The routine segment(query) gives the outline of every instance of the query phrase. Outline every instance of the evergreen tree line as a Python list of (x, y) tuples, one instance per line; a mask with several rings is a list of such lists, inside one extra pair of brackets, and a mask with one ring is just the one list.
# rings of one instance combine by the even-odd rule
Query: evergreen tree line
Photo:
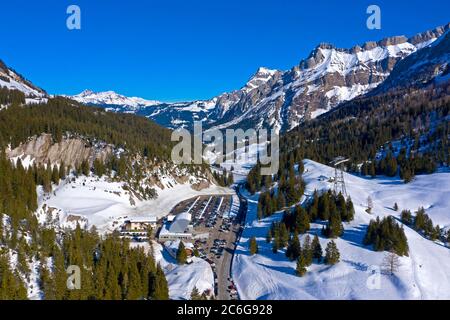
[[(89, 231), (83, 230), (78, 226), (75, 230), (66, 231), (61, 234), (56, 234), (55, 229), (38, 227), (29, 243), (24, 240), (17, 250), (19, 256), (17, 269), (12, 271), (8, 260), (5, 254), (0, 255), (0, 299), (26, 299), (25, 279), (29, 278), (31, 271), (28, 263), (33, 260), (40, 262), (39, 275), (39, 285), (43, 295), (42, 299), (53, 300), (138, 300), (142, 299), (165, 300), (169, 298), (167, 281), (160, 265), (156, 265), (152, 254), (145, 253), (143, 248), (130, 248), (129, 241), (121, 238), (118, 234), (111, 234), (104, 238), (100, 237), (94, 228)], [(69, 266), (78, 266), (80, 271), (80, 289), (70, 290), (67, 283), (69, 275), (67, 271)]]
[(10, 261), (8, 255), (0, 252), (0, 300), (27, 300), (27, 292), (25, 284), (16, 270), (11, 270), (10, 265)]
[(301, 234), (306, 233), (310, 228), (310, 223), (312, 222), (327, 221), (327, 225), (323, 227), (322, 232), (323, 235), (329, 238), (336, 238), (342, 235), (344, 231), (342, 222), (351, 222), (354, 218), (355, 212), (353, 202), (349, 196), (346, 200), (340, 192), (337, 196), (330, 190), (320, 195), (316, 190), (314, 193), (311, 201), (306, 204), (305, 209), (301, 206), (296, 206), (294, 211), (287, 210), (284, 212), (282, 221), (284, 222), (289, 230), (297, 232)]
[[(315, 260), (318, 264), (324, 261), (326, 264), (333, 265), (339, 262), (340, 258), (340, 254), (335, 242), (332, 240), (328, 243), (325, 252), (325, 258), (323, 255), (323, 251), (318, 237), (316, 234), (311, 242), (310, 234), (306, 235), (302, 245), (299, 238), (299, 233), (296, 229), (293, 233), (290, 233), (284, 222), (273, 222), (268, 232), (266, 239), (267, 244), (272, 242), (272, 251), (276, 254), (281, 249), (286, 248), (285, 253), (286, 256), (289, 260), (297, 262), (296, 267), (296, 274), (303, 277), (307, 271), (307, 267), (311, 266)], [(250, 254), (257, 254), (259, 250), (254, 236), (250, 241)]]
[[(145, 118), (134, 115), (108, 112), (100, 108), (84, 106), (71, 100), (59, 97), (49, 99), (47, 103), (23, 106), (14, 103), (0, 112), (0, 146), (5, 146), (10, 143), (13, 148), (26, 141), (30, 137), (44, 133), (52, 134), (54, 141), (59, 142), (65, 133), (76, 134), (89, 139), (100, 140), (114, 145), (119, 148), (123, 148), (133, 153), (137, 152), (145, 157), (154, 160), (169, 160), (173, 144), (170, 131)], [(0, 94), (0, 99), (12, 100), (8, 96), (14, 93)]]
[[(246, 187), (252, 195), (253, 194), (262, 190), (266, 191), (270, 189), (274, 182), (278, 182), (286, 189), (285, 192), (295, 192), (287, 189), (292, 184), (297, 184), (296, 179), (302, 175), (304, 170), (304, 166), (302, 160), (299, 156), (299, 154), (291, 154), (288, 156), (286, 154), (280, 155), (279, 164), (279, 168), (277, 174), (273, 177), (269, 175), (261, 176), (261, 170), (262, 166), (259, 159), (254, 167), (249, 172), (247, 178)], [(297, 175), (296, 172), (295, 167), (297, 167)]]
[(361, 168), (361, 174), (365, 176), (369, 175), (374, 178), (377, 175), (385, 175), (389, 177), (394, 177), (398, 175), (407, 183), (411, 181), (416, 174), (430, 174), (436, 171), (436, 163), (433, 157), (427, 154), (420, 154), (407, 156), (405, 148), (402, 148), (397, 158), (393, 156), (391, 152), (389, 151), (386, 157), (378, 161), (372, 160), (364, 162)]
[[(412, 139), (416, 141), (410, 148), (407, 161), (396, 159), (404, 179), (408, 181), (408, 175), (432, 172), (437, 165), (448, 165), (450, 161), (450, 148), (449, 144), (450, 124), (446, 119), (450, 110), (450, 88), (448, 85), (438, 90), (393, 92), (383, 95), (358, 98), (344, 104), (340, 107), (321, 117), (304, 123), (282, 136), (280, 143), (281, 155), (293, 154), (302, 158), (308, 158), (326, 164), (338, 156), (345, 156), (351, 158), (348, 167), (351, 172), (359, 172), (357, 165), (369, 161), (373, 162), (380, 147), (385, 145), (386, 141), (402, 140), (407, 141)], [(395, 165), (386, 163), (385, 170), (380, 163), (379, 171), (393, 175), (395, 171)], [(376, 163), (373, 168), (367, 168), (368, 175), (372, 175), (376, 170)]]
[[(26, 299), (25, 279), (31, 276), (30, 261), (39, 261), (42, 267), (39, 272), (41, 286), (45, 299), (167, 299), (167, 284), (162, 269), (155, 265), (153, 257), (145, 254), (142, 250), (129, 248), (129, 244), (114, 234), (104, 239), (99, 237), (95, 230), (88, 232), (78, 228), (74, 231), (67, 231), (60, 235), (52, 228), (40, 226), (34, 213), (37, 208), (37, 199), (36, 186), (41, 185), (45, 188), (51, 188), (51, 183), (57, 183), (67, 175), (68, 168), (63, 164), (58, 167), (49, 165), (34, 165), (24, 169), (19, 158), (14, 165), (2, 152), (0, 159), (0, 247), (9, 249), (0, 252), (0, 299)], [(67, 291), (66, 282), (67, 278), (66, 269), (70, 265), (78, 265), (82, 272), (82, 290)], [(8, 250), (17, 251), (17, 267), (11, 271), (9, 258), (7, 254)], [(80, 170), (90, 170), (82, 164)], [(49, 268), (47, 262), (49, 257), (52, 262)]]
[(213, 176), (218, 185), (225, 187), (230, 186), (234, 183), (233, 173), (232, 172), (228, 172), (225, 168), (222, 174), (218, 172), (213, 170)]
[(424, 208), (420, 207), (417, 211), (414, 218), (410, 210), (402, 210), (401, 215), (401, 219), (404, 224), (411, 227), (418, 232), (423, 234), (427, 238), (433, 241), (437, 240), (448, 241), (448, 236), (450, 236), (450, 231), (446, 237), (445, 233), (441, 229), (439, 225), (434, 226), (432, 219), (426, 214)]
[[(11, 90), (5, 87), (0, 86), (0, 105), (6, 106), (12, 104), (16, 105), (20, 105), (25, 104), (25, 94), (22, 92), (18, 90)], [(2, 80), (6, 80), (8, 78), (6, 78)]]
[[(294, 157), (290, 157), (289, 161), (281, 161), (279, 171), (274, 177), (274, 181), (278, 182), (278, 188), (272, 188), (272, 176), (265, 176), (263, 180), (264, 184), (256, 184), (255, 192), (259, 190), (266, 190), (261, 193), (258, 200), (257, 215), (259, 219), (270, 216), (275, 212), (294, 205), (299, 202), (303, 194), (304, 194), (305, 184), (301, 176), (304, 169), (302, 161), (300, 161), (295, 165)], [(259, 171), (258, 165), (253, 169), (257, 170), (252, 172), (257, 175)], [(246, 186), (251, 189), (251, 184)], [(297, 171), (295, 170), (295, 166), (297, 166)], [(255, 175), (249, 179), (255, 178)]]
[(0, 245), (6, 245), (13, 249), (17, 248), (19, 241), (19, 229), (21, 228), (27, 231), (32, 231), (36, 229), (38, 224), (37, 220), (33, 213), (38, 207), (36, 187), (36, 172), (31, 169), (24, 169), (19, 159), (17, 163), (15, 167), (11, 161), (6, 158), (4, 152), (0, 152), (0, 222), (3, 222), (4, 213), (8, 213), (10, 230), (5, 229), (3, 223), (0, 223)]
[(407, 239), (403, 227), (398, 224), (392, 216), (383, 218), (381, 221), (379, 217), (375, 220), (371, 220), (368, 227), (363, 241), (364, 245), (373, 245), (374, 251), (386, 251), (393, 252), (400, 256), (408, 256), (408, 251), (409, 251)]

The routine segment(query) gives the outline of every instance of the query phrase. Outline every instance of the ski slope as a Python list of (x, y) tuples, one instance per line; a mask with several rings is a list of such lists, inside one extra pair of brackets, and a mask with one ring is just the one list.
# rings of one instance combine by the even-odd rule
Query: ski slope
[[(256, 216), (258, 195), (251, 196), (247, 194), (249, 202), (245, 228), (237, 249), (233, 265), (233, 276), (241, 299), (406, 299), (450, 299), (450, 249), (441, 244), (426, 239), (413, 230), (405, 226), (405, 230), (410, 250), (409, 257), (400, 257), (400, 269), (393, 276), (377, 273), (373, 276), (373, 270), (379, 270), (385, 253), (373, 251), (371, 247), (365, 247), (362, 243), (368, 223), (377, 216), (381, 217), (391, 215), (398, 217), (402, 209), (409, 209), (413, 212), (422, 205), (435, 224), (450, 228), (450, 172), (441, 172), (430, 175), (418, 176), (412, 183), (406, 184), (397, 179), (380, 177), (372, 180), (345, 174), (347, 189), (352, 198), (356, 210), (355, 220), (348, 224), (344, 224), (344, 236), (335, 240), (341, 255), (340, 263), (334, 266), (314, 263), (309, 269), (306, 275), (300, 278), (295, 275), (296, 262), (288, 261), (282, 249), (276, 254), (272, 253), (271, 244), (266, 243), (265, 238), (272, 221), (281, 219), (281, 212), (258, 222)], [(305, 159), (305, 172), (303, 176), (307, 185), (304, 200), (316, 190), (327, 190), (333, 187), (326, 179), (319, 179), (320, 176), (330, 177), (334, 175), (332, 168)], [(258, 239), (259, 253), (253, 256), (249, 256), (248, 241), (253, 235)], [(318, 234), (324, 250), (329, 240), (320, 236), (321, 224), (311, 224), (310, 235)], [(374, 204), (373, 215), (365, 212), (368, 195), (372, 197)], [(396, 201), (401, 209), (397, 213), (392, 208)]]

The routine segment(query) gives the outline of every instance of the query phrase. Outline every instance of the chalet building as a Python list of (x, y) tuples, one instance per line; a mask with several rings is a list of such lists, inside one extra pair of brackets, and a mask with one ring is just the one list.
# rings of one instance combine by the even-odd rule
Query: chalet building
[(157, 225), (157, 218), (153, 216), (149, 216), (151, 217), (135, 217), (125, 221), (124, 229), (128, 232), (132, 232), (145, 231), (150, 227), (153, 229), (155, 229)]

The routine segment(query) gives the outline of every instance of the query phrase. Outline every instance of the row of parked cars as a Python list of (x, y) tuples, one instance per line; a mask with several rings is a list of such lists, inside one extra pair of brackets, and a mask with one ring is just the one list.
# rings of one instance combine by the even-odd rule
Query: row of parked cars
[(222, 256), (227, 243), (226, 240), (216, 239), (215, 239), (212, 247), (210, 250), (211, 253), (215, 255), (217, 259), (220, 259)]
[(226, 233), (230, 231), (232, 226), (232, 223), (229, 218), (227, 218), (227, 217), (223, 219), (222, 224), (220, 227), (219, 231), (221, 232), (225, 232)]
[(227, 289), (228, 293), (229, 292), (231, 300), (238, 300), (238, 294), (237, 289), (232, 278), (228, 278), (228, 280), (230, 284)]

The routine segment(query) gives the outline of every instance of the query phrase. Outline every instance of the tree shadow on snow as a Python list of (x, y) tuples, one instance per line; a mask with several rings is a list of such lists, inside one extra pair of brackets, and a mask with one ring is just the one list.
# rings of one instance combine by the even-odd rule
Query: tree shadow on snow
[(364, 263), (348, 260), (344, 260), (342, 261), (350, 265), (357, 270), (360, 271), (366, 272), (368, 269), (368, 265)]
[(368, 225), (360, 225), (351, 229), (346, 229), (343, 234), (340, 238), (355, 246), (367, 249), (367, 250), (371, 250), (369, 246), (365, 246), (363, 243), (363, 240), (365, 236)]
[(287, 274), (292, 275), (296, 275), (296, 271), (292, 267), (276, 266), (268, 265), (261, 263), (257, 263), (257, 265), (270, 269), (276, 271)]

